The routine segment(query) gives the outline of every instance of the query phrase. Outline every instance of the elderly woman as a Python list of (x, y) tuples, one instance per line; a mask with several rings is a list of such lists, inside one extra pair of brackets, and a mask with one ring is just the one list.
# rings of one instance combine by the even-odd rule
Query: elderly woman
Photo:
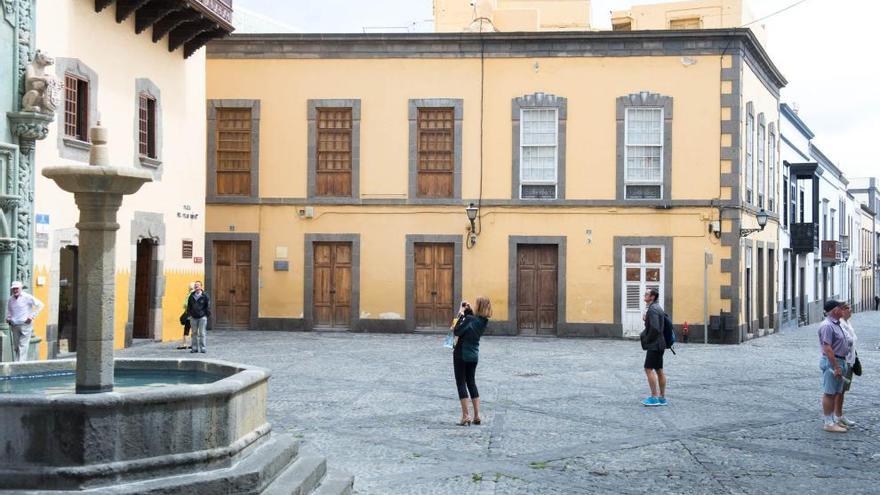
[(846, 332), (848, 340), (851, 344), (845, 359), (847, 367), (843, 392), (837, 396), (835, 404), (835, 422), (840, 425), (848, 429), (855, 426), (855, 422), (851, 421), (844, 416), (843, 411), (844, 394), (850, 390), (853, 371), (857, 356), (856, 349), (857, 338), (853, 328), (849, 321), (852, 316), (852, 309), (846, 302), (841, 306), (842, 312), (840, 323), (841, 328)]
[[(481, 421), (479, 410), (479, 394), (475, 381), (475, 372), (479, 358), (479, 342), (487, 327), (489, 319), (492, 314), (491, 304), (488, 298), (478, 297), (475, 303), (474, 314), (468, 314), (470, 306), (464, 302), (454, 329), (454, 335), (458, 338), (453, 349), (453, 356), (454, 372), (461, 408), (461, 419), (457, 425), (466, 426), (471, 424), (480, 425)], [(468, 407), (469, 397), (473, 407), (473, 417), (470, 416)]]

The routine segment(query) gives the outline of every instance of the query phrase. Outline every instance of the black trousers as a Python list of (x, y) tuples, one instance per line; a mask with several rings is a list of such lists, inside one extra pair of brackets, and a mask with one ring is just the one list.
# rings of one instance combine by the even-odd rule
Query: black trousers
[(465, 362), (458, 356), (454, 354), (454, 373), (458, 391), (459, 399), (466, 399), (470, 396), (471, 399), (479, 398), (478, 390), (475, 381), (475, 373), (478, 362)]

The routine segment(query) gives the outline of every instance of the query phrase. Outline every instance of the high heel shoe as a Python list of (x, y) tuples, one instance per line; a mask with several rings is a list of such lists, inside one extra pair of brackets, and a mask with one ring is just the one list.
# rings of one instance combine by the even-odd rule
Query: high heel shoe
[(466, 418), (460, 421), (461, 422), (455, 423), (459, 426), (469, 426), (471, 423), (472, 422), (470, 418)]

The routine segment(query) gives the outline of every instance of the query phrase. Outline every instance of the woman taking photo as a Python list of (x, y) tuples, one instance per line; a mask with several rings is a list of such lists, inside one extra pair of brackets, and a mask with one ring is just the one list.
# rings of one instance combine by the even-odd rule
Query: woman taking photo
[[(457, 339), (453, 349), (453, 357), (454, 371), (461, 407), (461, 419), (457, 425), (464, 426), (471, 424), (480, 425), (481, 421), (479, 410), (479, 395), (475, 380), (475, 372), (479, 357), (479, 342), (487, 327), (488, 321), (492, 314), (491, 304), (488, 298), (478, 297), (473, 310), (467, 302), (463, 302), (454, 330), (454, 334)], [(473, 407), (473, 418), (469, 414), (468, 401), (469, 397)]]

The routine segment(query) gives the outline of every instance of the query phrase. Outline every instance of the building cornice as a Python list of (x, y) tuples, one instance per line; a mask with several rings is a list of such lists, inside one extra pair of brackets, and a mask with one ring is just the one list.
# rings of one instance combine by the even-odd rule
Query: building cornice
[(741, 49), (778, 91), (788, 83), (749, 28), (730, 29), (678, 30), (482, 33), (405, 33), (335, 34), (315, 33), (237, 34), (210, 42), (207, 47), (207, 59), (323, 59), (414, 58), (477, 58), (483, 55), (490, 58), (541, 57), (687, 56), (732, 54)]
[(808, 140), (813, 139), (815, 135), (802, 119), (799, 116), (787, 103), (782, 103), (780, 106), (780, 113), (788, 119)]
[(818, 148), (814, 144), (810, 143), (809, 148), (810, 155), (817, 160), (820, 165), (834, 174), (845, 186), (849, 184), (849, 182), (842, 171)]

